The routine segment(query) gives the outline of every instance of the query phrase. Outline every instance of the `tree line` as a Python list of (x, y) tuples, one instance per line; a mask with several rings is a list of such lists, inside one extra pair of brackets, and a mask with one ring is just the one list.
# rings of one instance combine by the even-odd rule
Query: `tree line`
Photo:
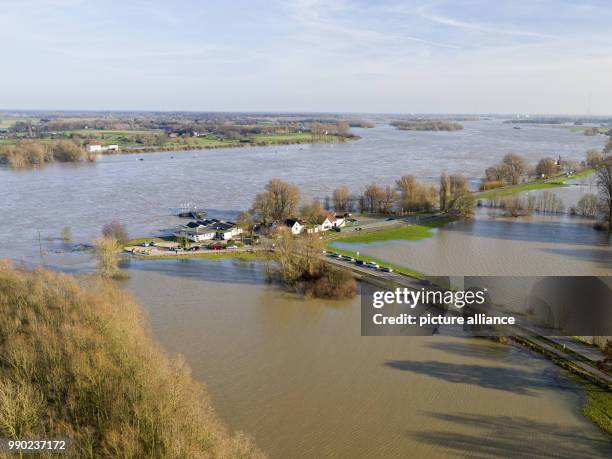
[(30, 167), (55, 162), (69, 162), (88, 161), (92, 162), (96, 160), (96, 155), (86, 151), (84, 147), (76, 142), (65, 140), (57, 140), (45, 142), (30, 140), (21, 140), (15, 145), (6, 145), (0, 146), (0, 163), (7, 164), (15, 168)]

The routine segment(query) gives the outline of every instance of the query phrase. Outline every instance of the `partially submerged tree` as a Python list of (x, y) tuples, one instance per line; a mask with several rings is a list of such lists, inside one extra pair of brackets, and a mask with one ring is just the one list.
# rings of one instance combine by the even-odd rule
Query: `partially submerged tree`
[(98, 271), (101, 276), (110, 278), (115, 277), (119, 274), (119, 256), (118, 258), (119, 245), (117, 239), (108, 236), (104, 236), (94, 240), (94, 250), (98, 265)]
[(333, 191), (332, 198), (335, 212), (350, 212), (350, 191), (348, 187), (344, 186), (340, 186)]
[(72, 237), (72, 235), (71, 230), (69, 226), (65, 226), (62, 230), (62, 240), (64, 243), (68, 243), (71, 241)]
[(124, 225), (119, 222), (115, 220), (111, 222), (106, 224), (105, 224), (102, 230), (102, 235), (105, 237), (115, 239), (119, 243), (123, 242), (128, 240), (128, 236), (127, 231)]
[(577, 204), (576, 210), (578, 214), (582, 216), (591, 218), (597, 216), (598, 206), (598, 199), (596, 195), (589, 193), (581, 197)]

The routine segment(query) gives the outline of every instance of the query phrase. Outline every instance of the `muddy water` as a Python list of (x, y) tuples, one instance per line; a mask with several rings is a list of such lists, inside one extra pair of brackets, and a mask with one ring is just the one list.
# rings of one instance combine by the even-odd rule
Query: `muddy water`
[(130, 262), (130, 278), (125, 284), (147, 307), (154, 336), (171, 352), (184, 354), (196, 377), (206, 381), (218, 413), (231, 428), (248, 431), (271, 457), (448, 457), (460, 455), (490, 456), (558, 454), (562, 457), (604, 457), (612, 454), (612, 444), (580, 412), (581, 396), (575, 385), (550, 363), (520, 349), (479, 340), (438, 335), (425, 338), (360, 336), (359, 300), (330, 304), (324, 301), (304, 300), (265, 284), (259, 265), (230, 260), (218, 261), (192, 260), (188, 261)]
[(480, 210), (473, 220), (455, 222), (434, 231), (434, 237), (416, 241), (387, 241), (383, 243), (355, 244), (337, 243), (337, 247), (342, 247), (414, 269), (427, 274), (460, 276), (467, 275), (495, 276), (608, 275), (612, 272), (612, 247), (608, 242), (605, 234), (592, 228), (593, 221), (564, 215), (545, 216), (539, 215), (515, 219), (490, 216), (488, 210)]

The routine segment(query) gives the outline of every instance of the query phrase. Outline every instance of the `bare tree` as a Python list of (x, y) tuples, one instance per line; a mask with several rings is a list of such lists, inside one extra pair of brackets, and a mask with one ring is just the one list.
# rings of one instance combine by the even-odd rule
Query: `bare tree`
[(300, 198), (300, 193), (298, 188), (294, 185), (283, 181), (279, 179), (271, 179), (265, 187), (265, 192), (256, 195), (250, 212), (260, 221), (267, 224), (271, 221), (281, 221), (292, 216), (296, 213)]
[(439, 199), (439, 206), (440, 210), (444, 212), (448, 210), (450, 205), (451, 198), (451, 194), (450, 190), (451, 186), (450, 181), (450, 177), (445, 173), (443, 173), (440, 178)]
[(119, 274), (118, 255), (119, 245), (117, 240), (114, 237), (104, 236), (95, 240), (94, 243), (95, 254), (98, 262), (98, 272), (104, 277), (115, 277)]
[(603, 154), (606, 155), (612, 153), (612, 136), (610, 136), (603, 150)]
[(558, 171), (557, 161), (549, 157), (540, 159), (536, 167), (536, 175), (541, 176), (549, 177), (555, 175)]
[(610, 235), (612, 230), (612, 158), (609, 158), (603, 165), (598, 168), (597, 173), (597, 184), (599, 195), (599, 206), (605, 222), (607, 226), (608, 235)]
[(314, 201), (304, 203), (301, 210), (301, 214), (302, 218), (306, 223), (313, 224), (319, 224), (325, 218), (326, 212), (322, 204), (319, 200), (312, 200)]
[(107, 238), (115, 239), (119, 243), (123, 242), (128, 240), (128, 235), (124, 225), (119, 222), (115, 220), (103, 226), (102, 235)]
[(384, 197), (384, 190), (380, 186), (373, 182), (367, 185), (363, 194), (365, 202), (365, 206), (368, 212), (374, 213), (380, 211), (380, 205)]
[(526, 159), (522, 156), (518, 154), (514, 153), (509, 153), (503, 157), (502, 162), (502, 166), (504, 177), (509, 183), (514, 184), (518, 184), (521, 176), (525, 173), (528, 167)]
[(458, 174), (454, 174), (449, 177), (449, 183), (450, 189), (449, 191), (450, 199), (448, 203), (448, 210), (457, 216), (464, 218), (471, 217), (473, 214), (474, 200), (469, 190), (469, 184), (467, 179), (464, 175)]
[(350, 192), (347, 186), (342, 186), (337, 188), (333, 191), (332, 198), (333, 203), (335, 211), (340, 212), (349, 212), (349, 204)]
[(393, 208), (397, 201), (398, 197), (397, 193), (393, 187), (387, 185), (383, 191), (381, 195), (381, 200), (379, 206), (382, 213), (388, 214), (392, 212)]
[(264, 224), (264, 225), (269, 223), (272, 221), (272, 217), (273, 205), (271, 197), (268, 193), (264, 192), (256, 194), (250, 211), (254, 218), (259, 222)]
[(598, 150), (592, 149), (593, 150), (588, 150), (586, 154), (586, 163), (588, 167), (596, 168), (600, 166), (603, 162), (604, 158), (604, 154)]
[(588, 193), (581, 197), (577, 204), (577, 213), (585, 217), (595, 217), (597, 213), (598, 205), (598, 199), (596, 195)]

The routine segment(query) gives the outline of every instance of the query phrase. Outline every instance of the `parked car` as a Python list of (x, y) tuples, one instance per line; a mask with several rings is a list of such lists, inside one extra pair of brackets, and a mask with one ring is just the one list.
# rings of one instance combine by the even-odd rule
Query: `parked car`
[(355, 262), (355, 259), (352, 257), (344, 257), (350, 262)]
[(363, 260), (357, 260), (355, 261), (356, 265), (360, 265), (360, 266), (365, 264)]
[(322, 254), (326, 254), (328, 252), (326, 250), (322, 250)]
[(330, 256), (336, 258), (341, 258), (341, 255), (337, 253), (332, 253), (334, 252), (330, 253)]
[(383, 266), (383, 267), (380, 268), (381, 271), (390, 273), (394, 271), (393, 270), (392, 268)]
[(221, 250), (225, 248), (225, 246), (220, 244), (210, 244), (212, 245), (208, 245), (208, 249), (215, 250)]
[(372, 262), (368, 262), (366, 265), (371, 268), (377, 269), (381, 267), (376, 263)]
[(231, 250), (238, 249), (238, 246), (236, 245), (231, 245), (229, 246), (228, 246), (225, 248)]
[(192, 251), (196, 251), (200, 249), (200, 247), (198, 246), (194, 246), (190, 247), (186, 250)]
[(150, 243), (145, 241), (146, 242), (144, 242), (140, 245), (143, 247), (149, 247), (150, 245)]

